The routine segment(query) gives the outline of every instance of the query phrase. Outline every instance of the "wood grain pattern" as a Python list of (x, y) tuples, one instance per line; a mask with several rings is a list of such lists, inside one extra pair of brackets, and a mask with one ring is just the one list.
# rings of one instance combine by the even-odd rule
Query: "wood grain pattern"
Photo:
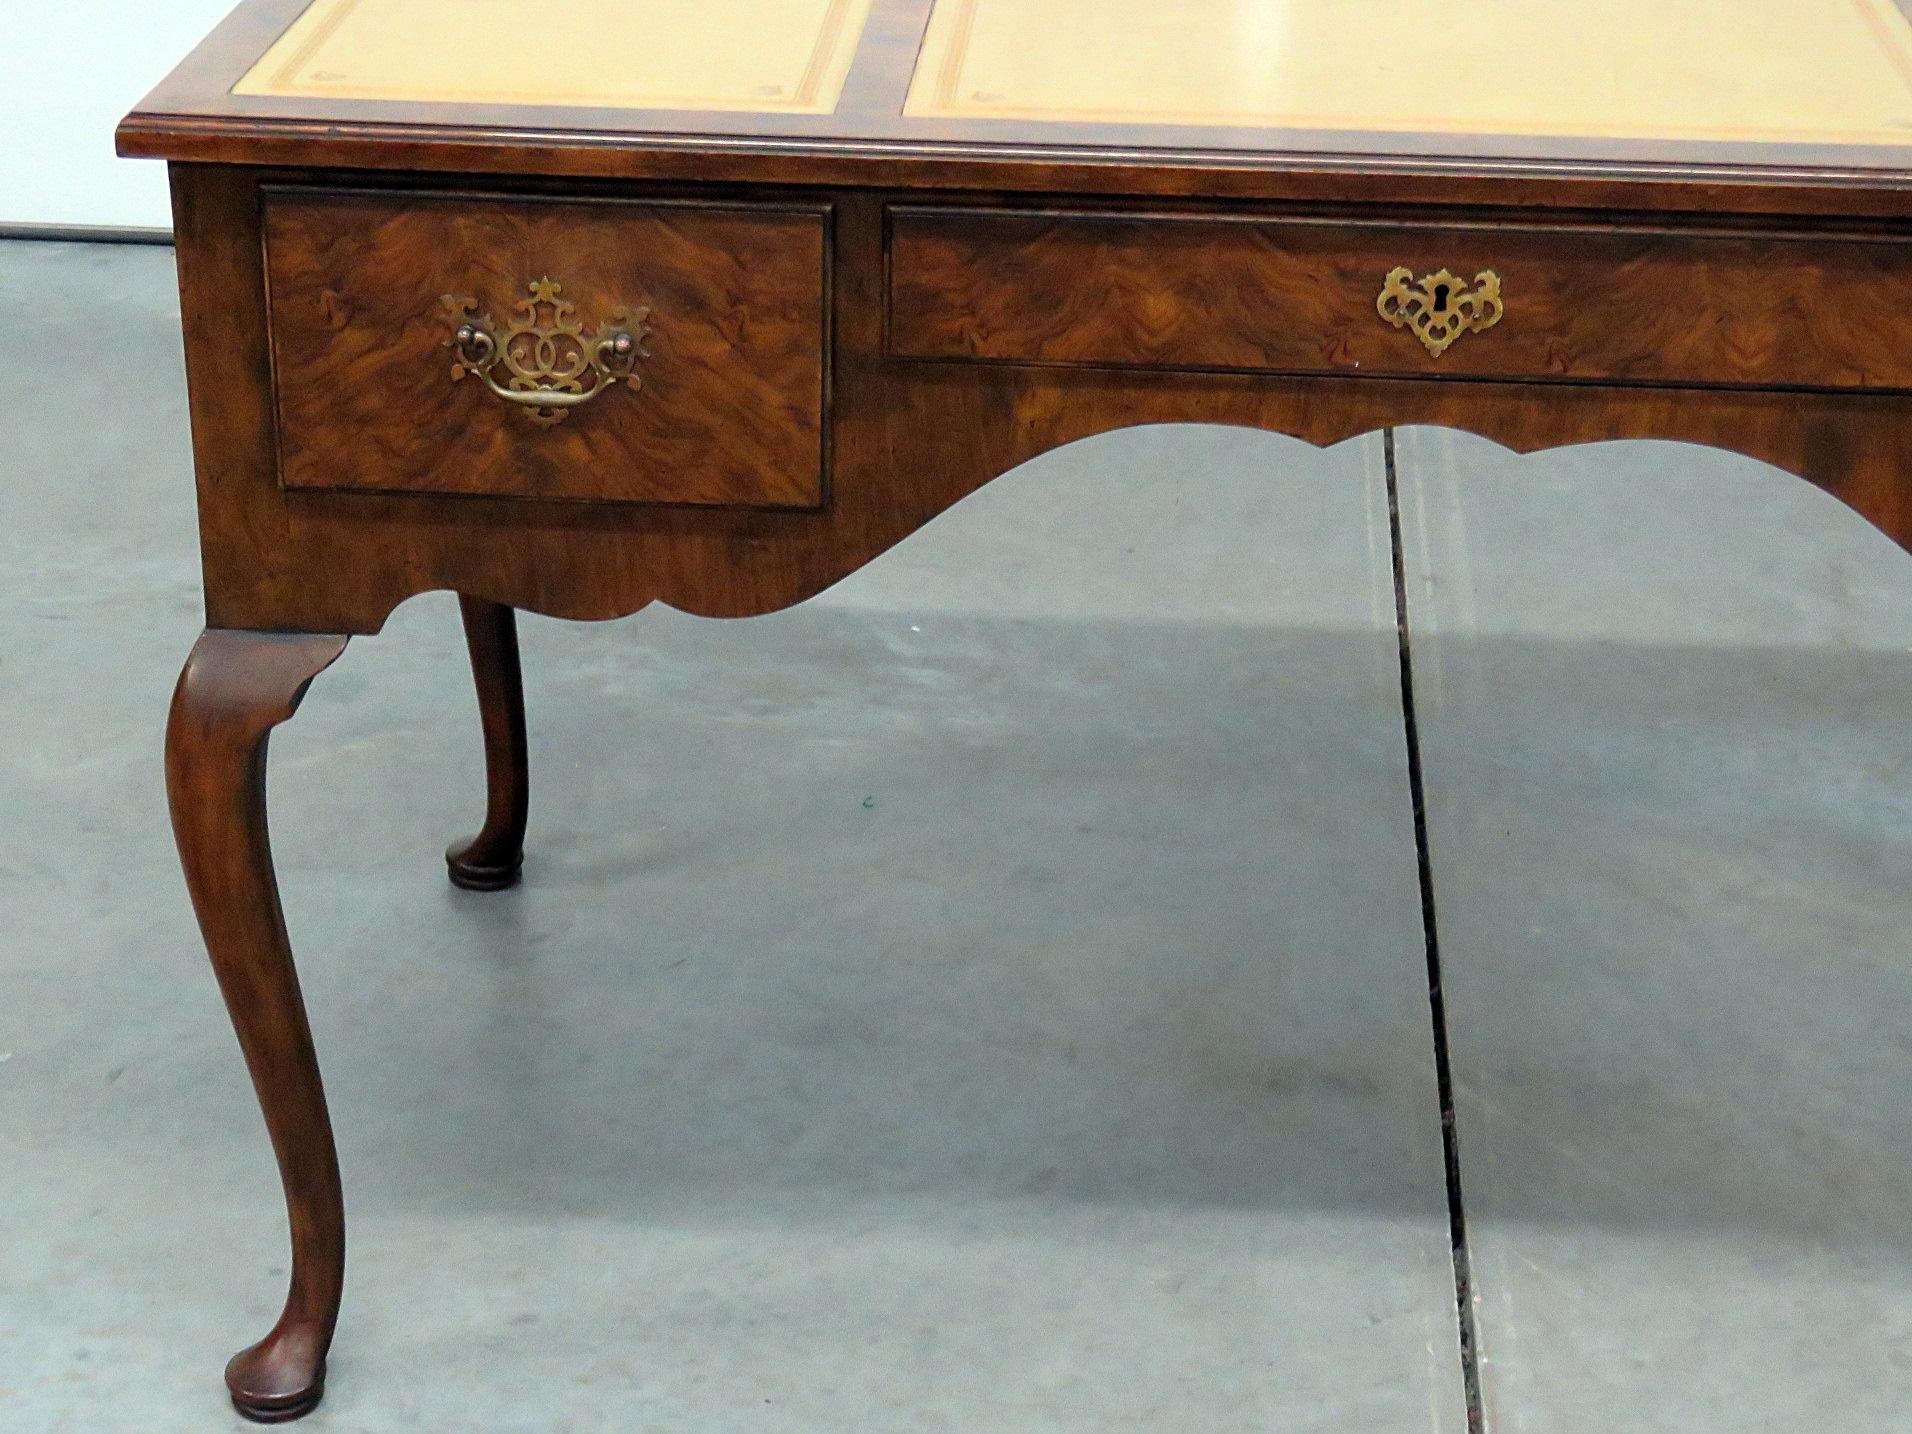
[(295, 713), (310, 682), (344, 651), (346, 637), (208, 631), (198, 641), (179, 679), (167, 732), (166, 771), (173, 826), (195, 911), (265, 1117), (281, 1174), (291, 1228), (292, 1262), (289, 1293), (281, 1316), (265, 1338), (234, 1356), (225, 1371), (229, 1394), (240, 1413), (261, 1423), (297, 1419), (319, 1403), (342, 1291), (345, 1237), (341, 1182), (323, 1087), (281, 908), (268, 836), (265, 789), (268, 734)]
[(840, 580), (997, 475), (1057, 445), (1128, 425), (1192, 421), (1262, 428), (1326, 444), (1398, 423), (1463, 427), (1522, 451), (1615, 438), (1673, 438), (1739, 451), (1807, 477), (1912, 547), (1912, 403), (1888, 393), (1805, 393), (1330, 376), (1278, 377), (892, 360), (884, 351), (885, 210), (896, 196), (836, 193), (830, 506), (817, 513), (567, 504), (283, 490), (276, 481), (271, 394), (263, 381), (265, 338), (255, 172), (181, 166), (175, 192), (201, 492), (201, 528), (209, 612), (219, 625), (373, 633), (400, 601), (443, 588), (555, 616), (597, 620), (632, 613), (657, 600), (707, 616), (741, 616), (789, 607)]
[[(1902, 338), (1912, 306), (1912, 244), (1839, 235), (1680, 233), (1657, 228), (1393, 223), (1347, 217), (1263, 220), (1187, 216), (956, 210), (904, 207), (892, 213), (891, 352), (906, 357), (1323, 373), (1875, 389), (1912, 389), (1912, 345)], [(1500, 275), (1507, 307), (1503, 321), (1433, 357), (1410, 333), (1382, 322), (1375, 305), (1386, 276), (1398, 264), (1424, 276), (1446, 267), (1467, 282), (1486, 269)]]
[[(826, 353), (827, 211), (819, 207), (559, 202), (435, 194), (320, 193), (287, 188), (266, 192), (264, 221), (283, 481), (288, 488), (488, 495), (588, 501), (815, 507), (824, 500), (823, 419)], [(653, 327), (639, 387), (615, 387), (548, 430), (487, 391), (476, 377), (453, 383), (444, 295), (473, 295), (500, 325), (508, 323), (531, 283), (547, 276), (560, 282), (588, 331), (617, 308), (649, 307)]]

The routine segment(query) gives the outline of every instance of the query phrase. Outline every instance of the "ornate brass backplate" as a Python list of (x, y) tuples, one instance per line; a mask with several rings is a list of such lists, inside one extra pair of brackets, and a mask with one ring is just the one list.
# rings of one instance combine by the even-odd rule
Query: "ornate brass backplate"
[(545, 277), (527, 286), (531, 297), (517, 304), (518, 315), (502, 333), (473, 297), (446, 295), (442, 305), (458, 327), (443, 346), (453, 351), (452, 377), (455, 382), (470, 374), (478, 376), (494, 395), (522, 408), (532, 422), (548, 428), (564, 421), (570, 410), (590, 401), (622, 381), (635, 391), (642, 386), (636, 362), (650, 356), (642, 341), (651, 333), (648, 308), (612, 310), (594, 334), (586, 334), (573, 303), (560, 297), (564, 286)]
[(1500, 321), (1505, 311), (1499, 275), (1489, 269), (1477, 275), (1471, 286), (1445, 268), (1426, 278), (1417, 280), (1410, 269), (1398, 266), (1388, 275), (1376, 304), (1379, 312), (1394, 327), (1411, 329), (1436, 359), (1464, 334), (1490, 329)]

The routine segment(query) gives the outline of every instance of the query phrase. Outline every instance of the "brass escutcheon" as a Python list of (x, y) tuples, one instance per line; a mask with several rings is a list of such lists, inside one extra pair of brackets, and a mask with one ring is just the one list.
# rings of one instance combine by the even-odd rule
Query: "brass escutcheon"
[(1410, 268), (1396, 267), (1387, 277), (1377, 303), (1379, 314), (1395, 327), (1411, 329), (1436, 359), (1464, 334), (1490, 329), (1502, 319), (1505, 310), (1499, 277), (1493, 270), (1481, 271), (1470, 285), (1445, 268), (1426, 278), (1417, 280)]
[(570, 412), (621, 382), (636, 390), (642, 386), (636, 363), (650, 356), (642, 341), (651, 333), (649, 308), (613, 310), (594, 333), (586, 334), (571, 302), (560, 297), (564, 286), (545, 277), (527, 286), (531, 297), (517, 303), (518, 316), (502, 333), (473, 297), (446, 294), (442, 304), (457, 328), (442, 346), (453, 351), (452, 380), (475, 374), (498, 397), (521, 408), (532, 422), (546, 428), (563, 422)]

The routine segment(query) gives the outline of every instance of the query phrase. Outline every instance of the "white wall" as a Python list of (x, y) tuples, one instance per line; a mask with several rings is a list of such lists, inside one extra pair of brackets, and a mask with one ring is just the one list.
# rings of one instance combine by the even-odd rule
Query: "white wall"
[(35, 224), (169, 227), (164, 165), (156, 161), (120, 161), (113, 156), (113, 130), (122, 117), (234, 6), (237, 0), (0, 0), (0, 224)]

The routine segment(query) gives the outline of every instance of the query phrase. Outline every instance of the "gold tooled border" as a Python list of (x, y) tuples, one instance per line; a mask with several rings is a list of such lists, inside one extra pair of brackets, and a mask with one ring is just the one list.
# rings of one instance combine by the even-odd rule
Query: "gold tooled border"
[[(1343, 114), (1272, 113), (1216, 115), (1212, 113), (1153, 112), (1135, 108), (1084, 109), (1026, 104), (996, 107), (959, 101), (981, 0), (935, 0), (937, 8), (953, 6), (946, 46), (931, 84), (912, 87), (903, 112), (909, 117), (935, 119), (992, 119), (1058, 123), (1222, 127), (1390, 133), (1479, 134), (1684, 141), (1822, 142), (1844, 144), (1912, 145), (1912, 129), (1836, 131), (1741, 127), (1635, 128), (1560, 125), (1548, 128), (1482, 130), (1480, 126), (1438, 116), (1408, 117), (1391, 121), (1385, 130), (1374, 131)], [(1912, 105), (1912, 22), (1892, 0), (1851, 0), (1862, 21), (1906, 86), (1908, 102)]]
[[(643, 105), (633, 104), (629, 95), (578, 95), (556, 101), (549, 93), (491, 91), (480, 95), (444, 91), (429, 95), (401, 87), (356, 83), (330, 87), (305, 79), (304, 74), (359, 6), (362, 0), (335, 0), (334, 7), (313, 26), (312, 31), (268, 77), (259, 76), (268, 54), (234, 85), (233, 93), (270, 97), (371, 98), (437, 102), (555, 104), (570, 106), (607, 105), (615, 108), (742, 110), (749, 112), (808, 111), (816, 108), (823, 85), (853, 49), (868, 18), (872, 0), (831, 0), (818, 27), (818, 37), (795, 91), (788, 99), (747, 103), (723, 96), (646, 96)], [(863, 23), (851, 34), (851, 21), (860, 15)], [(301, 24), (313, 7), (309, 6), (292, 25)]]

